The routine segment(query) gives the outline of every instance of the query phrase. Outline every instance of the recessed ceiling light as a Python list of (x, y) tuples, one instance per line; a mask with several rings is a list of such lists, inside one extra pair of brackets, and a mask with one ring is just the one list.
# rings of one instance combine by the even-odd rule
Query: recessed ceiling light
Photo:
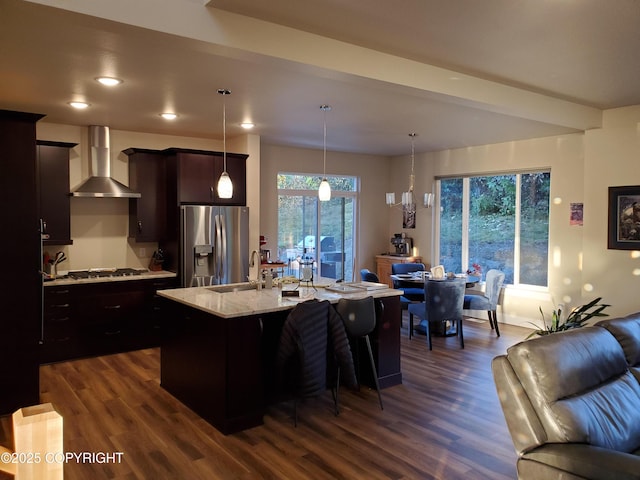
[(241, 127), (245, 129), (252, 129), (254, 126), (254, 124), (250, 122), (243, 122), (242, 124), (241, 122)]
[(178, 116), (177, 114), (169, 112), (165, 112), (160, 114), (161, 117), (167, 120), (173, 120), (177, 118)]
[(97, 77), (96, 80), (103, 85), (108, 86), (115, 86), (120, 84), (124, 82), (120, 79), (113, 77)]
[(89, 104), (85, 102), (81, 102), (73, 101), (68, 103), (71, 107), (78, 109), (84, 109), (88, 107), (89, 105)]

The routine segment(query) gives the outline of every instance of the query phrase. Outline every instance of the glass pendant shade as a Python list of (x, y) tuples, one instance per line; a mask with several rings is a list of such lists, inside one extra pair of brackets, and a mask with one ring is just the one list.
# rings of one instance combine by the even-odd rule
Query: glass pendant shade
[(323, 178), (320, 184), (318, 192), (318, 196), (320, 201), (329, 201), (331, 198), (331, 188), (326, 178)]
[(395, 203), (395, 193), (393, 192), (387, 192), (386, 195), (386, 204), (390, 206), (393, 206)]
[(228, 199), (232, 198), (233, 194), (233, 184), (228, 174), (225, 170), (218, 179), (217, 188), (218, 197), (224, 199)]
[(407, 192), (403, 192), (402, 195), (402, 204), (405, 206), (411, 206), (414, 202), (413, 198), (413, 194), (412, 190)]

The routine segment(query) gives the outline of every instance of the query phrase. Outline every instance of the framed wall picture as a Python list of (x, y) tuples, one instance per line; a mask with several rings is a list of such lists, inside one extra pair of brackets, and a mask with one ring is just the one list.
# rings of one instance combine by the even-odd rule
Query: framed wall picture
[(575, 226), (573, 225), (582, 226), (583, 224), (583, 203), (570, 203), (570, 225)]
[(413, 203), (408, 205), (403, 205), (403, 228), (407, 229), (412, 228), (416, 228), (416, 205), (417, 204)]
[(608, 238), (608, 249), (635, 250), (640, 250), (640, 186), (623, 186), (619, 187), (609, 187)]

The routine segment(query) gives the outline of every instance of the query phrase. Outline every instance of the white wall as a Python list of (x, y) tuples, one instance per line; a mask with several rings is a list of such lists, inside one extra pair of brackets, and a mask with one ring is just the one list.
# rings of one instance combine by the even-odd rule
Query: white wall
[(607, 247), (608, 191), (609, 186), (640, 185), (640, 105), (606, 111), (604, 115), (603, 128), (586, 132), (585, 139), (585, 218), (583, 248), (584, 252), (583, 271), (583, 289), (589, 289), (589, 297), (602, 296), (604, 300), (612, 305), (610, 312), (619, 315), (640, 311), (640, 251), (610, 250)]

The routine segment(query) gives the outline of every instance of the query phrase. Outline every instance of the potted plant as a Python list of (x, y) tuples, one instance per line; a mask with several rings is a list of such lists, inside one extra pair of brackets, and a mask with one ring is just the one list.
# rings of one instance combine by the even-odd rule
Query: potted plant
[(602, 312), (611, 305), (599, 303), (602, 297), (599, 297), (588, 303), (574, 308), (564, 320), (562, 318), (562, 309), (553, 310), (550, 324), (547, 322), (541, 308), (539, 308), (542, 318), (542, 329), (538, 325), (531, 323), (537, 328), (531, 334), (527, 336), (527, 339), (536, 336), (542, 336), (554, 333), (582, 327), (586, 321), (594, 317), (605, 317), (609, 315)]

